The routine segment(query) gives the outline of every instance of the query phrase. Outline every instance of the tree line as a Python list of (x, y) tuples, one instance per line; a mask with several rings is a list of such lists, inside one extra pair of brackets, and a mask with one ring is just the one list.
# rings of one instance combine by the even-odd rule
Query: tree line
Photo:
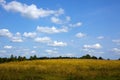
[[(61, 57), (63, 56), (55, 57), (37, 57), (36, 55), (32, 56), (31, 56), (28, 58), (27, 59), (24, 55), (23, 57), (21, 56), (17, 56), (19, 57), (12, 55), (8, 58), (7, 57), (3, 58), (0, 58), (0, 63), (8, 62), (17, 61), (21, 61), (30, 60), (34, 60), (47, 59), (94, 59), (98, 60), (96, 59), (100, 60), (104, 60), (104, 58), (100, 57), (92, 56), (88, 54), (85, 55), (81, 57)], [(120, 59), (120, 58), (118, 59), (119, 61)], [(111, 59), (106, 59), (109, 60)]]

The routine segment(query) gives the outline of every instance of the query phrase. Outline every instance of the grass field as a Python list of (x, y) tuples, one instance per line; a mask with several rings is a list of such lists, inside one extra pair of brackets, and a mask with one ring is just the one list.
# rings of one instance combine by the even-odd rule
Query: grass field
[(48, 60), (35, 60), (31, 61), (13, 62), (0, 64), (0, 80), (120, 80), (120, 61), (114, 60), (109, 60), (111, 61), (105, 60), (94, 60), (88, 59), (90, 60), (78, 59), (52, 59)]

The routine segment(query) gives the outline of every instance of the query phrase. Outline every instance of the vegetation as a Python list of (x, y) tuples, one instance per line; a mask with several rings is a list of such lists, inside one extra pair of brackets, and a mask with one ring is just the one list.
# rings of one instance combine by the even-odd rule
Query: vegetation
[(0, 80), (120, 80), (120, 61), (118, 60), (102, 60), (84, 59), (47, 59), (43, 60), (35, 60), (29, 61), (14, 62), (4, 63), (0, 64)]
[[(9, 58), (0, 58), (0, 80), (119, 80), (120, 78), (120, 59), (116, 60), (112, 60), (108, 59), (106, 60), (101, 57), (91, 56), (88, 54), (81, 57), (61, 57), (63, 56), (55, 57), (37, 57), (36, 55), (32, 56), (31, 55), (29, 59), (23, 56), (24, 57), (18, 56), (19, 57), (11, 55)], [(10, 63), (5, 63), (5, 62), (9, 62)]]
[(31, 57), (27, 59), (24, 55), (23, 57), (19, 56), (18, 57), (16, 56), (11, 55), (10, 58), (0, 58), (0, 63), (8, 62), (15, 61), (22, 61), (29, 60), (33, 60), (46, 59), (98, 59), (103, 60), (103, 58), (101, 57), (97, 58), (96, 56), (91, 56), (89, 54), (85, 55), (81, 57), (61, 57), (63, 56), (55, 57), (37, 57), (36, 55), (32, 56), (29, 56)]
[[(11, 55), (9, 58), (5, 57), (6, 58), (0, 58), (0, 63), (9, 62), (16, 61), (20, 61), (31, 60), (35, 60), (48, 59), (94, 59), (101, 60), (105, 60), (104, 58), (100, 57), (97, 58), (96, 56), (91, 56), (88, 54), (85, 55), (81, 57), (61, 57), (63, 56), (55, 57), (37, 57), (36, 55), (32, 56), (29, 57), (31, 58), (25, 58), (27, 57), (23, 56), (24, 57), (18, 56), (19, 57)], [(107, 60), (111, 60), (109, 58)], [(120, 58), (118, 59), (119, 61), (120, 59)]]

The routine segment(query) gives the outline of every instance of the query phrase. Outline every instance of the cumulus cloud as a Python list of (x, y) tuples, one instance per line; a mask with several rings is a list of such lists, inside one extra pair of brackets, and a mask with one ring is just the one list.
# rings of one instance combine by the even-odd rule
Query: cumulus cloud
[(91, 45), (84, 45), (83, 48), (88, 49), (99, 49), (103, 47), (98, 43), (95, 44)]
[(11, 41), (14, 42), (22, 42), (24, 41), (20, 38), (22, 37), (12, 37)]
[(34, 50), (32, 50), (31, 53), (33, 53), (33, 54), (37, 52)]
[(8, 37), (12, 42), (23, 42), (22, 37), (21, 39), (21, 35), (18, 31), (15, 35), (13, 34), (7, 29), (0, 29), (0, 36), (4, 37)]
[(70, 27), (79, 27), (83, 24), (80, 22), (73, 24), (69, 24)]
[(115, 53), (119, 53), (120, 55), (120, 48), (114, 48), (111, 50)]
[(23, 42), (21, 35), (22, 34), (18, 32), (14, 35), (16, 36), (13, 36), (10, 38), (12, 42)]
[(59, 33), (63, 32), (67, 32), (69, 31), (65, 28), (57, 29), (57, 28), (53, 26), (54, 27), (49, 27), (37, 26), (37, 31), (50, 34)]
[(100, 39), (98, 40), (103, 39), (104, 39), (104, 36), (98, 36), (97, 39)]
[(58, 17), (51, 17), (51, 21), (56, 24), (61, 24), (62, 23), (62, 19), (61, 21)]
[(0, 0), (0, 3), (5, 2), (5, 0)]
[(35, 32), (30, 32), (26, 33), (28, 32), (24, 32), (23, 36), (29, 38), (33, 38), (38, 34)]
[(7, 45), (3, 47), (6, 49), (10, 49), (14, 47)]
[[(17, 1), (12, 1), (8, 3), (5, 3), (4, 1), (4, 4), (3, 4), (2, 5), (5, 10), (14, 12), (18, 12), (19, 13), (23, 16), (30, 18), (35, 19), (43, 17), (46, 17), (52, 15), (58, 16), (62, 14), (64, 14), (64, 10), (61, 8), (57, 10), (52, 10), (40, 8), (37, 8), (37, 6), (33, 4), (29, 5), (22, 3), (21, 3)], [(5, 0), (1, 0), (0, 2), (2, 2), (3, 3), (3, 1)]]
[(5, 37), (11, 38), (13, 35), (8, 29), (0, 29), (0, 36)]
[(14, 35), (17, 36), (21, 37), (21, 33), (19, 32), (18, 32)]
[(77, 33), (75, 36), (78, 38), (82, 38), (86, 36), (86, 34), (79, 32), (81, 33)]
[(66, 20), (68, 23), (71, 19), (71, 17), (70, 16), (66, 16)]
[(67, 23), (72, 19), (68, 16), (66, 16), (64, 20), (61, 20), (60, 18), (53, 16), (55, 17), (51, 17), (51, 22), (57, 24), (63, 24)]
[(63, 42), (54, 41), (48, 45), (52, 46), (59, 47), (67, 46), (67, 43)]
[(64, 14), (64, 9), (60, 8), (58, 9), (60, 10), (55, 11), (54, 14), (56, 16), (60, 16), (58, 15)]
[(39, 48), (37, 46), (33, 46), (34, 49)]
[(87, 49), (82, 49), (83, 53), (92, 55), (96, 56), (100, 56), (106, 52), (104, 52), (99, 50), (93, 49), (89, 49), (85, 48)]
[(115, 44), (120, 45), (120, 39), (115, 39), (117, 40), (112, 40), (112, 42), (117, 43)]
[(46, 43), (47, 43), (51, 42), (51, 38), (47, 37), (38, 37), (34, 39), (35, 42)]
[(0, 0), (0, 4), (5, 4), (7, 2), (4, 0)]
[(44, 51), (49, 54), (54, 54), (58, 53), (58, 52), (54, 50), (50, 50), (48, 49)]

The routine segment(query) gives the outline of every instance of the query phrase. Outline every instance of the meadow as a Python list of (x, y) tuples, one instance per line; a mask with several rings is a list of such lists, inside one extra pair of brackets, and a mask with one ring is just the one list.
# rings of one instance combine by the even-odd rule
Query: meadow
[(48, 59), (44, 60), (40, 60), (24, 61), (13, 62), (5, 63), (0, 64), (0, 80), (120, 80), (120, 61), (118, 60), (101, 60), (83, 59)]

